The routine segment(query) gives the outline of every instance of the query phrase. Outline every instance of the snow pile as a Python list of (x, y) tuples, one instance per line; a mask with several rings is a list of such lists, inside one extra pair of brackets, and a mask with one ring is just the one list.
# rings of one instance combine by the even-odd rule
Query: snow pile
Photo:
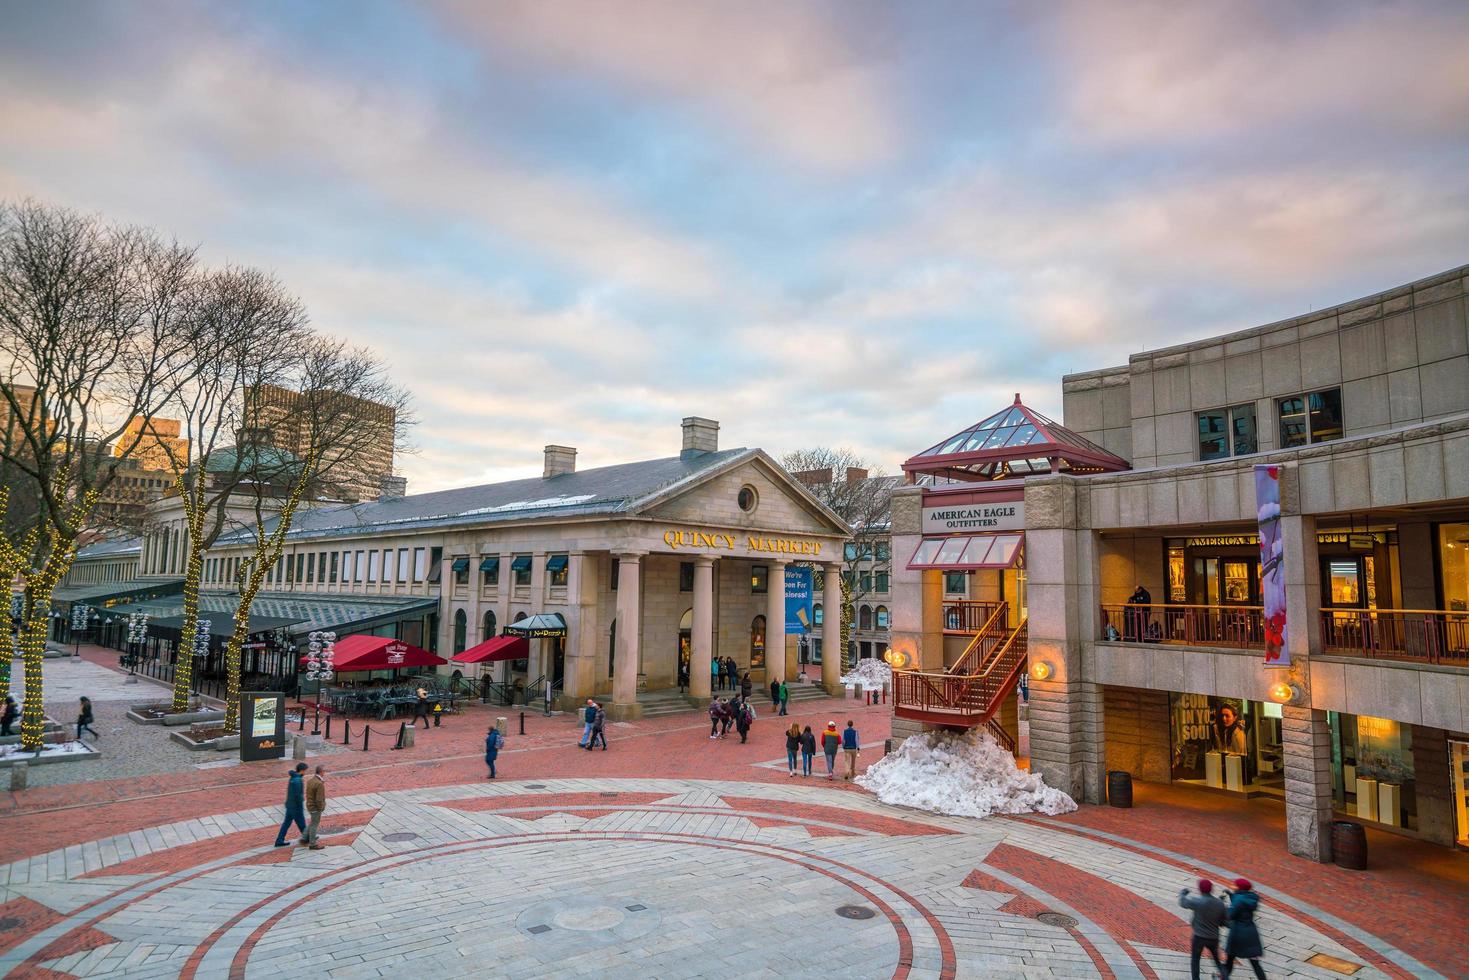
[(854, 669), (840, 678), (842, 684), (848, 687), (860, 684), (867, 690), (879, 689), (884, 685), (891, 685), (892, 673), (891, 667), (884, 661), (876, 658), (863, 658)]
[(1068, 795), (1044, 784), (1039, 774), (1019, 770), (1011, 754), (1000, 747), (988, 733), (975, 729), (963, 734), (933, 732), (906, 738), (899, 750), (875, 763), (855, 781), (871, 791), (883, 802), (954, 816), (985, 817), (998, 813), (1011, 814), (1038, 812), (1052, 815), (1074, 811), (1078, 807)]
[[(68, 755), (89, 755), (96, 754), (95, 750), (81, 742), (73, 741), (66, 741), (57, 743), (48, 742), (43, 745), (41, 755), (45, 757)], [(0, 760), (28, 760), (36, 758), (36, 753), (22, 749), (18, 742), (0, 746)]]

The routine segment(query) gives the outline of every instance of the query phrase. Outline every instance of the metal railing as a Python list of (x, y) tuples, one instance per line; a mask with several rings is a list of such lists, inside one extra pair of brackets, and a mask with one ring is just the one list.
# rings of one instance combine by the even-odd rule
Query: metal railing
[(1442, 610), (1382, 609), (1335, 609), (1321, 609), (1323, 652), (1333, 655), (1463, 666), (1469, 666), (1469, 614)]
[(1262, 647), (1264, 642), (1264, 623), (1262, 606), (1159, 604), (1101, 604), (1101, 639), (1122, 642), (1178, 644), (1238, 648)]
[[(954, 674), (968, 673), (984, 662), (996, 645), (1003, 641), (1006, 634), (1007, 604), (1001, 601), (994, 608), (991, 614), (975, 635), (956, 662), (947, 669), (947, 673)], [(974, 658), (974, 666), (970, 666), (970, 658)]]
[(942, 607), (942, 623), (944, 632), (961, 633), (972, 633), (980, 631), (992, 617), (996, 609), (1004, 607), (1005, 603), (1001, 602), (966, 600), (957, 600), (944, 603)]
[(972, 724), (992, 717), (1002, 696), (1014, 686), (1026, 661), (1028, 642), (1028, 623), (1024, 620), (1009, 633), (1004, 642), (993, 650), (980, 670), (970, 674), (930, 673), (897, 670), (894, 674), (895, 711), (906, 709), (922, 712), (941, 712), (955, 715), (957, 720)]

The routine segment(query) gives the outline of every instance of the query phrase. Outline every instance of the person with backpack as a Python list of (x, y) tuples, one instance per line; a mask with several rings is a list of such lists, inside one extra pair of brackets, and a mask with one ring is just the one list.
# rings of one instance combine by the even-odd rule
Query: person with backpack
[(711, 701), (708, 709), (708, 713), (711, 723), (711, 731), (709, 739), (712, 740), (719, 738), (718, 731), (722, 714), (722, 698), (715, 697)]
[(837, 752), (841, 742), (841, 737), (838, 732), (836, 723), (833, 719), (828, 724), (822, 734), (821, 742), (826, 764), (828, 780), (834, 780), (835, 761)]
[(789, 775), (792, 779), (796, 776), (797, 756), (801, 746), (802, 733), (799, 724), (793, 723), (786, 731), (786, 748), (788, 760)]
[(843, 780), (850, 780), (856, 777), (857, 759), (860, 753), (860, 741), (852, 720), (848, 720), (846, 729), (842, 733), (841, 743), (846, 757), (847, 770)]
[(492, 726), (488, 729), (485, 745), (485, 761), (489, 770), (487, 779), (496, 779), (496, 760), (500, 749), (504, 744), (505, 740), (498, 727)]
[(802, 765), (803, 777), (811, 776), (812, 761), (816, 752), (816, 738), (809, 725), (802, 730), (800, 743), (802, 759)]
[(735, 722), (740, 738), (741, 745), (746, 743), (753, 719), (753, 711), (747, 699), (739, 705)]
[(1225, 889), (1225, 896), (1229, 899), (1227, 915), (1229, 932), (1225, 947), (1226, 959), (1221, 974), (1227, 980), (1232, 973), (1237, 958), (1248, 959), (1258, 980), (1265, 980), (1266, 975), (1259, 961), (1263, 954), (1261, 938), (1254, 918), (1259, 906), (1259, 898), (1248, 879), (1236, 879), (1234, 892)]
[(591, 738), (587, 746), (587, 750), (592, 750), (600, 739), (604, 752), (607, 748), (605, 733), (606, 716), (604, 708), (599, 704), (596, 708), (593, 723)]
[(782, 680), (779, 683), (778, 688), (779, 716), (786, 716), (788, 712), (789, 691), (786, 682)]

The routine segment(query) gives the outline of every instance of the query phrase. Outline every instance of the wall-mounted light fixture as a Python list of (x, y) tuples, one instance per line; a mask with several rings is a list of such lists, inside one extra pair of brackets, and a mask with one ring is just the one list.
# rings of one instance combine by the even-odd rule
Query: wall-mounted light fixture
[(1035, 680), (1044, 681), (1050, 679), (1054, 674), (1054, 669), (1048, 661), (1038, 660), (1032, 663), (1030, 670), (1031, 675)]
[(1297, 700), (1301, 694), (1301, 690), (1297, 685), (1284, 681), (1277, 681), (1269, 689), (1269, 695), (1272, 700), (1282, 704), (1288, 704)]

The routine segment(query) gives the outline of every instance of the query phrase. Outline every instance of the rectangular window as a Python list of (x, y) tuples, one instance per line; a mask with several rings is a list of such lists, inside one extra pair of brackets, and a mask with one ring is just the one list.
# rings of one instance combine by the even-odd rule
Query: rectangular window
[(327, 565), (328, 557), (326, 552), (321, 552), (317, 554), (317, 563), (318, 567), (317, 576), (319, 582), (324, 584), (327, 579)]
[(315, 582), (315, 575), (316, 563), (313, 556), (306, 556), (308, 560), (306, 562), (306, 573), (305, 582), (310, 584)]
[(615, 555), (611, 558), (610, 577), (610, 591), (616, 592), (618, 589), (620, 573), (620, 559)]
[(378, 551), (375, 549), (368, 552), (367, 582), (371, 584), (378, 582), (379, 563), (380, 559)]
[(768, 591), (769, 571), (768, 566), (760, 565), (754, 565), (751, 569), (751, 594), (766, 594)]
[(413, 582), (419, 582), (424, 581), (427, 575), (428, 566), (427, 561), (427, 551), (423, 548), (413, 548)]
[(499, 556), (485, 556), (479, 565), (483, 586), (498, 586), (500, 560)]
[(441, 581), (442, 575), (442, 548), (436, 547), (430, 549), (427, 568), (427, 573), (426, 580), (431, 583), (437, 583)]
[(1279, 419), (1281, 448), (1290, 448), (1338, 439), (1343, 435), (1341, 393), (1339, 387), (1277, 400)]
[(266, 584), (271, 584), (274, 580), (277, 568), (279, 563), (277, 563), (267, 568), (266, 577)]
[(849, 561), (854, 561), (857, 559), (858, 551), (857, 545), (853, 542), (847, 542), (844, 546), (844, 560)]
[(889, 542), (885, 541), (879, 541), (876, 546), (876, 557), (878, 561), (885, 562), (891, 560), (891, 547)]
[(364, 551), (356, 551), (353, 566), (353, 581), (357, 583), (363, 582), (364, 578)]
[(334, 551), (329, 554), (329, 573), (328, 582), (333, 585), (338, 581), (339, 567), (339, 553)]
[(682, 593), (692, 592), (694, 587), (694, 574), (695, 564), (692, 562), (681, 562), (679, 569), (679, 591)]
[(967, 573), (962, 571), (950, 571), (945, 573), (945, 594), (967, 594)]
[(547, 569), (550, 587), (564, 587), (568, 584), (569, 568), (569, 560), (567, 555), (552, 555), (547, 562)]
[(875, 591), (880, 594), (887, 594), (890, 590), (890, 573), (885, 571), (875, 573)]
[(867, 593), (872, 591), (873, 580), (872, 573), (865, 570), (860, 573), (859, 584), (861, 593)]
[(513, 586), (530, 586), (532, 571), (532, 555), (516, 555), (512, 562)]
[(1249, 454), (1257, 451), (1255, 406), (1251, 403), (1197, 413), (1196, 420), (1198, 435), (1199, 459), (1203, 461)]
[(456, 586), (467, 586), (469, 575), (469, 567), (470, 561), (467, 556), (457, 556), (452, 562), (453, 581)]
[(396, 582), (400, 584), (407, 584), (410, 580), (410, 555), (409, 550), (405, 548), (397, 549), (397, 559)]

